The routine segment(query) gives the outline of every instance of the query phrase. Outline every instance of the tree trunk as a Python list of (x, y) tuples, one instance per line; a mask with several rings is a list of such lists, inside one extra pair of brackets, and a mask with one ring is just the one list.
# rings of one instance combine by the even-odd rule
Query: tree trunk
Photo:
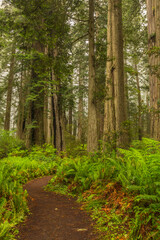
[(4, 129), (6, 130), (10, 130), (10, 126), (11, 114), (11, 109), (12, 95), (13, 85), (14, 77), (14, 73), (15, 57), (15, 44), (13, 43), (11, 55), (10, 66), (8, 78), (7, 95), (7, 101), (5, 117), (4, 125)]
[(88, 131), (87, 148), (88, 152), (92, 152), (96, 150), (97, 150), (98, 145), (97, 126), (96, 106), (95, 93), (96, 89), (95, 82), (95, 62), (94, 43), (94, 7), (95, 1), (93, 0), (89, 0), (89, 80), (88, 107)]
[[(54, 136), (54, 145), (58, 152), (59, 153), (65, 150), (65, 146), (64, 129), (64, 119), (61, 102), (60, 87), (60, 79), (57, 78), (59, 77), (55, 75), (54, 70), (53, 68), (52, 71), (52, 82), (57, 83), (55, 84), (57, 85), (53, 84), (52, 104), (53, 120), (53, 126), (54, 132), (53, 130)], [(55, 60), (58, 55), (58, 52), (56, 48), (53, 53)]]
[(160, 1), (158, 0), (147, 0), (147, 5), (148, 25), (148, 30), (149, 50), (149, 60), (150, 74), (149, 78), (150, 84), (150, 107), (151, 117), (150, 122), (151, 126), (150, 127), (151, 137), (157, 140), (160, 140), (160, 112), (159, 114), (160, 108), (160, 103), (159, 105), (160, 97), (160, 86), (159, 82), (160, 74), (160, 56), (156, 49), (160, 48)]
[(142, 108), (141, 93), (139, 81), (139, 77), (137, 64), (135, 64), (136, 78), (137, 85), (138, 95), (138, 136), (139, 140), (142, 140)]
[(24, 140), (25, 136), (24, 137), (25, 123), (25, 107), (26, 91), (24, 90), (24, 86), (26, 82), (26, 71), (23, 71), (23, 66), (22, 68), (21, 77), (21, 81), (19, 89), (19, 100), (18, 111), (17, 128), (17, 137)]
[(39, 55), (39, 53), (44, 53), (44, 46), (38, 42), (36, 42), (33, 46), (36, 51), (32, 64), (31, 77), (30, 83), (31, 89), (29, 89), (29, 94), (31, 98), (28, 102), (27, 118), (26, 131), (26, 145), (29, 147), (35, 144), (40, 145), (44, 144), (45, 140), (44, 131), (44, 88), (45, 84), (44, 83), (45, 79), (42, 79), (42, 78), (41, 74), (46, 70), (42, 68), (43, 64), (43, 62), (41, 65), (41, 59)]
[(108, 37), (107, 42), (108, 40), (107, 73), (106, 81), (107, 91), (107, 99), (105, 105), (105, 117), (104, 132), (107, 136), (111, 133), (115, 135), (116, 133), (116, 142), (118, 147), (127, 147), (129, 139), (128, 138), (128, 126), (126, 125), (127, 117), (126, 101), (125, 92), (124, 71), (123, 48), (122, 22), (122, 0), (108, 0), (108, 30), (107, 28)]
[(83, 79), (81, 75), (81, 66), (79, 66), (79, 96), (78, 111), (78, 137), (77, 135), (78, 140), (82, 143), (84, 138), (84, 134), (83, 123), (84, 119), (83, 117), (84, 113), (83, 104)]
[(73, 84), (71, 81), (70, 88), (71, 88), (70, 91), (69, 108), (69, 131), (70, 135), (72, 135), (73, 129), (72, 130), (73, 126), (73, 92), (72, 87), (73, 89)]
[(106, 141), (111, 144), (114, 144), (116, 127), (115, 111), (114, 98), (114, 84), (113, 65), (113, 44), (112, 46), (113, 36), (112, 31), (113, 25), (112, 21), (113, 9), (113, 5), (110, 0), (109, 2), (108, 0), (108, 15), (107, 34), (107, 55), (106, 74), (106, 95), (104, 111), (104, 139), (105, 143)]
[(126, 147), (128, 144), (128, 132), (125, 125), (127, 120), (127, 116), (126, 101), (125, 94), (124, 73), (124, 68), (123, 49), (123, 45), (122, 24), (122, 0), (114, 0), (113, 3), (113, 69), (114, 81), (115, 101), (115, 108), (116, 128), (116, 133), (118, 134), (117, 145), (120, 147)]

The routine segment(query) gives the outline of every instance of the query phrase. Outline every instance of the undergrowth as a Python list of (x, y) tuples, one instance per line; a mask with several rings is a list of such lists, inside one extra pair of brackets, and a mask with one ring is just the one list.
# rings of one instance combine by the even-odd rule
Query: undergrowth
[[(26, 200), (27, 196), (27, 192), (23, 190), (22, 185), (31, 179), (46, 175), (50, 175), (54, 173), (56, 168), (56, 162), (54, 161), (56, 157), (55, 150), (50, 145), (45, 145), (43, 148), (35, 147), (33, 149), (29, 154), (26, 150), (18, 150), (18, 147), (8, 155), (11, 155), (7, 158), (0, 160), (0, 239), (6, 240), (10, 240), (15, 239), (14, 237), (17, 232), (16, 228), (13, 227), (23, 220), (26, 215), (28, 211), (27, 201)], [(26, 157), (21, 157), (24, 155)]]
[(100, 151), (89, 156), (85, 155), (74, 157), (75, 152), (68, 157), (57, 157), (55, 149), (49, 145), (45, 145), (42, 147), (35, 146), (29, 151), (16, 143), (13, 148), (8, 149), (8, 157), (4, 159), (0, 160), (0, 239), (7, 240), (13, 239), (16, 232), (13, 227), (22, 220), (28, 211), (26, 200), (27, 192), (23, 192), (22, 185), (27, 181), (34, 178), (55, 173), (46, 190), (51, 190), (63, 194), (69, 194), (73, 196), (77, 196), (82, 203), (83, 208), (89, 211), (96, 222), (96, 227), (101, 231), (100, 239), (107, 240), (156, 240), (160, 239), (160, 146), (159, 142), (149, 139), (144, 139), (141, 141), (134, 141), (129, 150), (119, 149), (115, 152), (102, 152)]
[(143, 239), (147, 240), (151, 239), (156, 240), (160, 239), (160, 163), (160, 143), (150, 139), (143, 139), (143, 141), (134, 141), (131, 148), (128, 150), (118, 149), (117, 153), (102, 154), (98, 153), (89, 157), (85, 156), (74, 159), (70, 158), (66, 158), (57, 165), (56, 173), (47, 188), (50, 190), (59, 191), (64, 194), (68, 193), (74, 195), (78, 195), (80, 200), (84, 203), (85, 208), (92, 212), (92, 217), (96, 220), (98, 228), (104, 233), (101, 239), (130, 239), (134, 240)]

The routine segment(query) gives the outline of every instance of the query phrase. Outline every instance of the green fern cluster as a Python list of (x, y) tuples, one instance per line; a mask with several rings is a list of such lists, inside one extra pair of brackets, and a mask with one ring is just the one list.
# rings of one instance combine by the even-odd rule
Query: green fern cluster
[[(107, 155), (105, 154), (94, 153), (96, 155), (79, 157), (75, 159), (67, 158), (61, 159), (57, 164), (56, 174), (49, 184), (49, 189), (61, 188), (63, 193), (66, 193), (68, 185), (69, 192), (80, 194), (94, 185), (101, 188), (105, 186), (104, 182), (118, 182), (123, 186), (124, 190), (135, 195), (132, 216), (130, 220), (130, 226), (131, 230), (130, 239), (152, 239), (156, 240), (160, 239), (160, 220), (159, 216), (160, 210), (160, 143), (150, 139), (144, 139), (141, 141), (134, 141), (131, 148), (129, 150), (119, 149), (116, 154), (113, 152)], [(89, 204), (93, 204), (91, 200)], [(95, 202), (93, 202), (94, 208), (95, 206)]]
[(130, 148), (129, 150), (119, 149), (118, 151), (119, 153), (117, 158), (113, 159), (110, 158), (109, 160), (115, 167), (116, 175), (115, 180), (121, 183), (123, 187), (129, 191), (135, 192), (136, 197), (134, 198), (135, 204), (134, 210), (135, 212), (135, 220), (131, 222), (134, 226), (132, 230), (131, 235), (136, 239), (141, 239), (140, 235), (141, 237), (142, 226), (149, 226), (149, 223), (152, 227), (153, 231), (151, 231), (151, 235), (145, 239), (159, 239), (160, 237), (159, 214), (160, 212), (160, 146), (159, 142), (149, 139), (143, 139), (143, 142), (138, 141), (134, 142), (133, 146), (137, 148)]
[(113, 173), (109, 170), (112, 169), (109, 167), (110, 163), (99, 158), (90, 157), (82, 156), (84, 157), (74, 159), (68, 158), (63, 159), (63, 161), (59, 162), (59, 164), (57, 167), (56, 174), (51, 183), (57, 181), (57, 182), (61, 182), (64, 184), (69, 184), (74, 183), (75, 185), (75, 192), (82, 192), (85, 190), (89, 189), (92, 183), (95, 182), (99, 182), (104, 179), (108, 179), (111, 175)]

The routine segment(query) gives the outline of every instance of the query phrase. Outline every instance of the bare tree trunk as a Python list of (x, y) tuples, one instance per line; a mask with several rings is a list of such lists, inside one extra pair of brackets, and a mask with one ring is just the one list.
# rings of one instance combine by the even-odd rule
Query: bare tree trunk
[(160, 108), (159, 102), (160, 98), (160, 86), (159, 82), (160, 76), (160, 55), (155, 50), (160, 47), (160, 1), (158, 0), (147, 0), (147, 6), (148, 24), (148, 28), (149, 48), (149, 56), (150, 76), (149, 75), (150, 83), (150, 97), (151, 125), (150, 127), (151, 137), (155, 139), (160, 140), (160, 112), (159, 114)]
[(13, 85), (14, 77), (14, 73), (15, 57), (15, 43), (13, 43), (11, 56), (10, 65), (8, 80), (7, 95), (7, 101), (5, 117), (4, 125), (4, 129), (6, 130), (10, 130), (10, 125), (11, 111), (12, 95)]
[(49, 128), (50, 123), (49, 120), (49, 110), (50, 112), (49, 105), (49, 95), (48, 97), (49, 86), (47, 91), (47, 88), (44, 93), (44, 133), (45, 143), (50, 143), (50, 137), (49, 137), (50, 135), (48, 130)]
[(25, 107), (26, 91), (24, 90), (24, 86), (26, 82), (26, 71), (23, 71), (23, 67), (22, 66), (21, 79), (19, 90), (19, 100), (18, 111), (17, 128), (17, 137), (21, 139), (24, 139), (25, 137), (24, 138), (25, 122)]
[(136, 78), (137, 85), (138, 95), (138, 136), (139, 140), (142, 140), (142, 108), (141, 93), (139, 81), (139, 77), (137, 64), (135, 64)]
[[(61, 102), (60, 89), (60, 81), (56, 75), (55, 76), (54, 69), (52, 69), (52, 82), (55, 82), (59, 84), (57, 85), (53, 85), (52, 103), (53, 121), (53, 126), (54, 132), (53, 130), (54, 136), (54, 145), (58, 152), (60, 153), (60, 152), (65, 150), (65, 146), (64, 129), (64, 118), (62, 110)], [(56, 58), (58, 56), (58, 52), (56, 48), (53, 53), (54, 58)]]
[(37, 41), (38, 42), (35, 42), (33, 46), (34, 48), (37, 52), (35, 56), (35, 58), (32, 63), (32, 67), (31, 74), (30, 83), (31, 89), (28, 90), (28, 94), (35, 97), (29, 101), (28, 102), (27, 116), (26, 133), (26, 145), (29, 147), (34, 144), (40, 145), (44, 144), (45, 140), (44, 133), (44, 88), (45, 84), (40, 81), (42, 81), (41, 76), (41, 72), (43, 72), (46, 70), (41, 68), (41, 60), (39, 57), (39, 53), (44, 53), (44, 49), (45, 50), (43, 45)]
[(88, 107), (88, 131), (87, 148), (88, 152), (92, 152), (96, 150), (97, 150), (98, 145), (97, 126), (96, 106), (95, 93), (96, 89), (95, 82), (95, 62), (94, 43), (94, 7), (95, 1), (93, 0), (89, 0), (89, 80)]
[(127, 117), (126, 100), (125, 93), (124, 70), (123, 47), (122, 23), (122, 4), (121, 0), (109, 0), (108, 3), (108, 40), (107, 38), (108, 43), (107, 66), (107, 74), (106, 81), (107, 95), (108, 97), (105, 104), (105, 116), (104, 133), (108, 136), (110, 132), (116, 134), (116, 140), (117, 146), (122, 147), (127, 147), (129, 139), (128, 138), (128, 130), (126, 126)]
[(115, 112), (114, 97), (115, 97), (114, 88), (113, 61), (113, 47), (112, 43), (113, 39), (113, 33), (112, 35), (113, 27), (112, 19), (113, 11), (113, 5), (110, 0), (109, 2), (108, 0), (108, 15), (107, 34), (107, 55), (106, 74), (106, 95), (104, 113), (104, 141), (106, 141), (110, 143), (111, 144), (113, 144), (115, 136), (116, 126)]
[(72, 120), (72, 106), (70, 106), (69, 109), (69, 132), (71, 136), (72, 134), (72, 123), (73, 125)]
[[(101, 75), (100, 78), (97, 73), (98, 73), (98, 66), (100, 62), (98, 58), (100, 54), (97, 46), (97, 49), (96, 46), (100, 37), (99, 35), (101, 34), (100, 31), (100, 24), (98, 24), (98, 21), (94, 21), (96, 22), (95, 33), (95, 43), (96, 41), (95, 50), (95, 54), (96, 58), (95, 62), (96, 62), (95, 66), (96, 78), (96, 105), (97, 123), (97, 132), (98, 140), (102, 140), (103, 139), (104, 123), (104, 100), (101, 96), (101, 91), (103, 91), (105, 87), (105, 79), (102, 81)], [(95, 14), (96, 20), (99, 18), (100, 14), (99, 9), (96, 9)]]
[(127, 115), (126, 102), (125, 93), (124, 72), (124, 68), (123, 49), (123, 45), (122, 24), (122, 0), (113, 0), (113, 14), (112, 18), (113, 24), (113, 68), (114, 82), (115, 102), (115, 108), (116, 128), (116, 132), (118, 135), (117, 141), (117, 145), (120, 147), (126, 147), (128, 144), (128, 132), (125, 125), (127, 120)]
[(78, 135), (77, 137), (78, 139), (82, 144), (84, 136), (82, 135), (84, 135), (83, 124), (84, 119), (83, 118), (84, 113), (83, 104), (83, 79), (81, 75), (81, 66), (79, 66), (79, 96), (78, 111)]
[(70, 91), (69, 108), (69, 131), (70, 135), (72, 135), (73, 129), (73, 103), (72, 99), (73, 101), (72, 93), (73, 95), (72, 87), (73, 89), (73, 84), (71, 81), (70, 88), (71, 88)]
[(150, 119), (150, 113), (149, 108), (150, 110), (150, 104), (149, 97), (150, 95), (148, 91), (147, 93), (146, 100), (147, 105), (147, 109), (146, 118), (147, 126), (146, 133), (148, 138), (150, 135), (150, 124), (151, 126)]

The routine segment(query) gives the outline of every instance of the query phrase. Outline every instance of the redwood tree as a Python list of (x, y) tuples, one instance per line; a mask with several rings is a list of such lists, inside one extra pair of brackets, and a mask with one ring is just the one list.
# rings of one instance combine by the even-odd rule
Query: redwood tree
[(159, 82), (160, 78), (160, 56), (159, 52), (160, 46), (160, 1), (158, 0), (147, 0), (147, 5), (148, 25), (148, 31), (149, 51), (149, 68), (150, 72), (149, 76), (150, 86), (150, 104), (151, 118), (151, 122), (150, 129), (151, 137), (155, 139), (160, 140), (160, 102), (159, 104), (160, 98), (160, 86)]
[(106, 95), (105, 112), (104, 135), (108, 137), (111, 132), (116, 138), (116, 142), (119, 147), (126, 147), (128, 143), (127, 129), (126, 126), (127, 117), (126, 102), (125, 94), (124, 71), (123, 48), (122, 20), (122, 0), (108, 0), (108, 28), (107, 30), (108, 40), (107, 70), (106, 85), (107, 91)]

